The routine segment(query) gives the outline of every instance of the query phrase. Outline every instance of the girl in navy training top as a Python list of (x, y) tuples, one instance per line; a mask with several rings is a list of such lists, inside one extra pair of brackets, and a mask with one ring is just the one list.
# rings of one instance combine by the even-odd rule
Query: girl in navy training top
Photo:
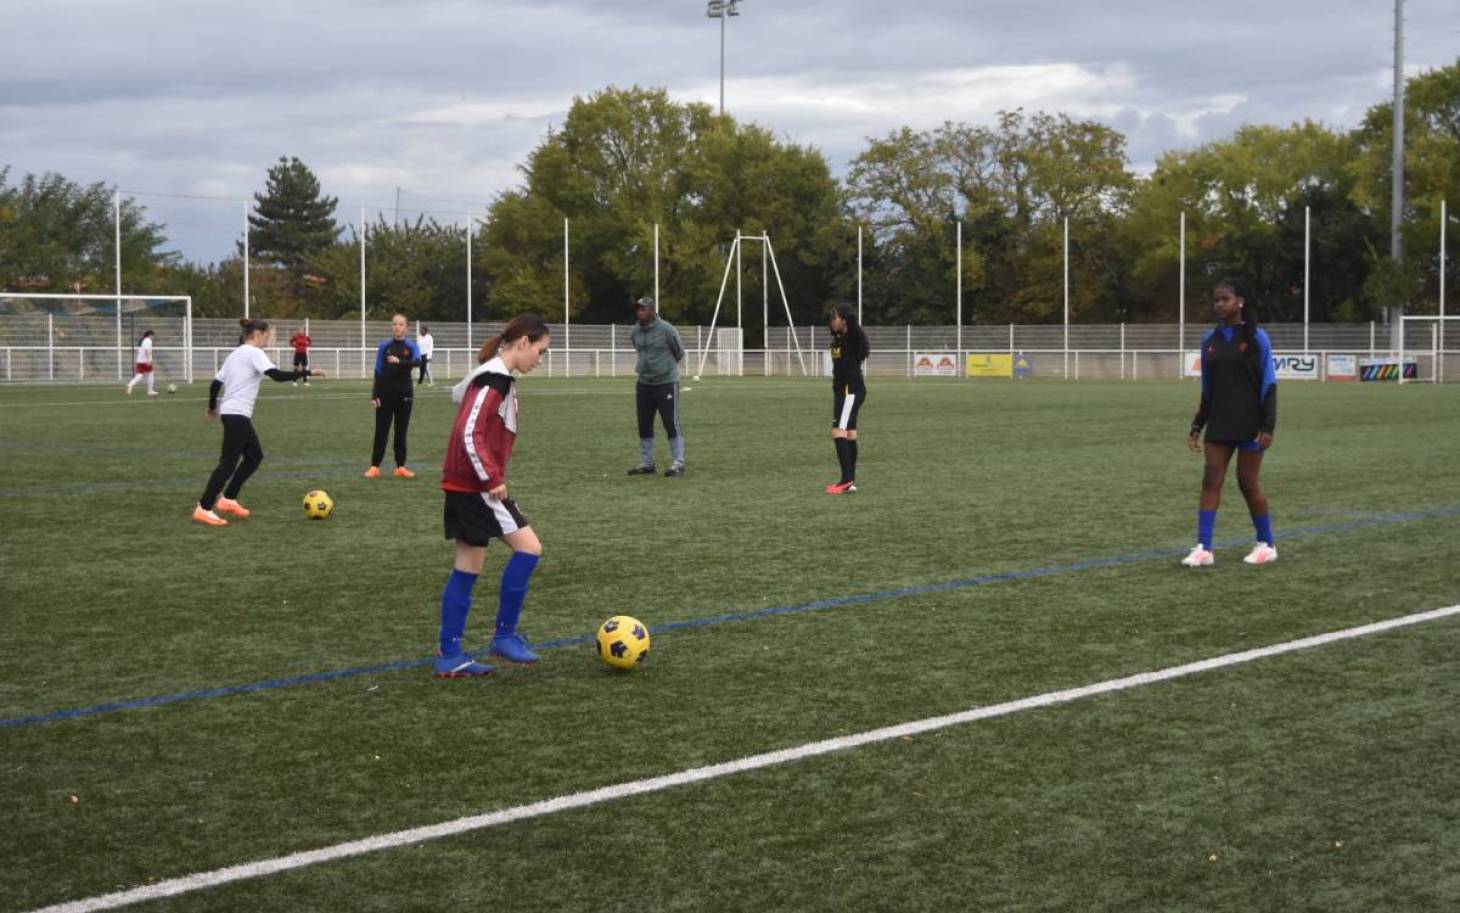
[(517, 434), (518, 405), (513, 375), (530, 373), (541, 361), (550, 341), (548, 324), (535, 313), (515, 316), (499, 335), (486, 340), (478, 355), (480, 366), (454, 387), (451, 394), (459, 407), (444, 459), (441, 486), (445, 494), (444, 519), (445, 537), (455, 541), (455, 565), (443, 591), (439, 648), (434, 666), (435, 676), (448, 678), (490, 675), (494, 667), (473, 660), (462, 648), (462, 640), (471, 605), (472, 590), (481, 571), (486, 547), (492, 539), (500, 539), (513, 551), (502, 572), (498, 611), (489, 653), (512, 662), (530, 664), (539, 658), (515, 630), (532, 575), (543, 552), (539, 539), (508, 493), (507, 470)]
[(365, 478), (378, 478), (392, 424), (394, 428), (394, 456), (396, 465), (393, 475), (400, 478), (414, 478), (415, 473), (406, 466), (408, 429), (412, 411), (413, 395), (412, 372), (422, 363), (415, 341), (407, 338), (408, 319), (401, 313), (392, 317), (392, 336), (378, 345), (371, 402), (376, 411), (375, 428), (370, 466), (365, 473)]
[[(1191, 568), (1213, 565), (1213, 536), (1223, 483), (1233, 452), (1237, 454), (1238, 484), (1247, 504), (1256, 533), (1256, 545), (1243, 561), (1257, 566), (1277, 560), (1267, 497), (1260, 487), (1259, 474), (1264, 453), (1272, 444), (1277, 412), (1276, 380), (1269, 336), (1257, 326), (1257, 318), (1248, 295), (1236, 281), (1224, 280), (1213, 289), (1213, 307), (1220, 324), (1203, 337), (1201, 348), (1201, 402), (1189, 430), (1188, 445), (1192, 451), (1204, 452), (1205, 462), (1199, 506), (1198, 543), (1181, 563)], [(1199, 440), (1203, 427), (1207, 430), (1204, 445)]]

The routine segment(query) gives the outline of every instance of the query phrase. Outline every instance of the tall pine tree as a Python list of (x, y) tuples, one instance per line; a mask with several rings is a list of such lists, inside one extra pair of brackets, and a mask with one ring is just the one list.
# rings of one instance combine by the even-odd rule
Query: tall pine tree
[(277, 164), (269, 168), (265, 193), (255, 193), (255, 212), (249, 215), (251, 252), (258, 259), (275, 263), (290, 271), (297, 282), (302, 275), (305, 263), (312, 256), (330, 247), (341, 232), (333, 217), (338, 200), (333, 197), (321, 197), (318, 179), (298, 158), (281, 156)]

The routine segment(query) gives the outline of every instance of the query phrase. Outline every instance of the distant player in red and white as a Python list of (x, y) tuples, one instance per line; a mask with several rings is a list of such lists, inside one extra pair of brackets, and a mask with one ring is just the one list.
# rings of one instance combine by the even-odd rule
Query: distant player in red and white
[[(301, 328), (291, 336), (289, 343), (293, 350), (293, 367), (295, 371), (305, 371), (303, 382), (305, 386), (309, 386), (308, 363), (308, 354), (312, 341), (310, 336)], [(293, 381), (294, 385), (298, 385), (299, 381)]]
[(145, 378), (147, 386), (147, 395), (152, 398), (158, 395), (155, 390), (153, 355), (153, 343), (154, 331), (149, 329), (143, 333), (136, 346), (134, 358), (134, 375), (126, 386), (126, 394), (131, 396), (133, 388), (137, 383)]
[(549, 345), (549, 325), (535, 313), (515, 316), (498, 336), (488, 339), (477, 356), (481, 365), (451, 390), (459, 407), (444, 459), (441, 486), (445, 494), (444, 525), (446, 538), (456, 541), (455, 566), (443, 590), (439, 647), (434, 666), (435, 676), (448, 678), (490, 675), (494, 667), (476, 661), (462, 649), (462, 640), (471, 606), (472, 590), (482, 569), (486, 546), (493, 539), (501, 539), (512, 551), (501, 576), (498, 613), (489, 652), (513, 662), (531, 664), (539, 658), (515, 630), (532, 575), (542, 555), (541, 543), (512, 498), (508, 497), (507, 472), (518, 430), (518, 407), (513, 373), (526, 374), (538, 366)]

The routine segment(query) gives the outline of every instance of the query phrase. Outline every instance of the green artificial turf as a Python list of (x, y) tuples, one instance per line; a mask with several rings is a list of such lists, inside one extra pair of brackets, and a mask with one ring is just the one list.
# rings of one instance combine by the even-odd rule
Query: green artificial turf
[[(217, 530), (187, 520), (217, 453), (221, 429), (204, 418), (201, 384), (149, 403), (109, 387), (0, 387), (0, 625), (0, 911), (22, 910), (1091, 683), (1460, 603), (1460, 389), (1284, 383), (1277, 441), (1263, 468), (1282, 558), (1269, 568), (1241, 564), (1253, 533), (1233, 477), (1219, 518), (1217, 566), (1193, 572), (1176, 565), (1193, 540), (1201, 460), (1184, 448), (1196, 385), (1152, 382), (873, 382), (863, 413), (857, 495), (831, 498), (830, 388), (820, 381), (710, 379), (682, 395), (689, 473), (682, 479), (624, 476), (637, 459), (632, 382), (528, 378), (521, 382), (521, 434), (508, 483), (545, 545), (522, 620), (531, 641), (584, 640), (482, 681), (434, 681), (424, 665), (209, 698), (193, 692), (420, 660), (432, 650), (452, 546), (442, 538), (437, 475), (453, 409), (442, 387), (420, 393), (412, 423), (412, 480), (364, 480), (374, 419), (361, 382), (265, 387), (255, 417), (267, 458), (241, 499), (255, 515)], [(1460, 619), (1447, 619), (1182, 679), (148, 903), (154, 910), (432, 910), (463, 903), (508, 910), (1448, 910), (1460, 906), (1460, 774), (1456, 748)], [(629, 613), (660, 629), (646, 665), (626, 675), (605, 669), (585, 641), (604, 617)], [(492, 547), (467, 636), (482, 645), (506, 551)], [(17, 724), (13, 721), (171, 694), (188, 700)], [(299, 501), (310, 488), (328, 489), (337, 505), (329, 521), (307, 521)]]

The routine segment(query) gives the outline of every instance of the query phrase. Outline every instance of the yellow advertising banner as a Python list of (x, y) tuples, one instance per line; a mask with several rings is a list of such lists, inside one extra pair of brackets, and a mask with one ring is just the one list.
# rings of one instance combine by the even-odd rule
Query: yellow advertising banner
[(1013, 374), (1013, 355), (1007, 354), (971, 354), (967, 355), (966, 376), (971, 378), (978, 377), (996, 377), (1011, 378)]

